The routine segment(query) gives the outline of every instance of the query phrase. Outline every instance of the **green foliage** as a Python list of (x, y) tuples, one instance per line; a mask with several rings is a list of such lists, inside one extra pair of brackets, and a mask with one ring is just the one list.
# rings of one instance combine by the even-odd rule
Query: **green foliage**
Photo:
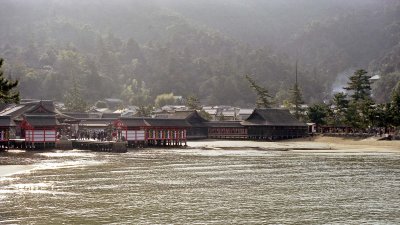
[(397, 127), (399, 127), (400, 125), (400, 82), (399, 80), (397, 84), (395, 87), (392, 92), (392, 97), (390, 111), (391, 116), (393, 125)]
[(255, 91), (257, 95), (256, 106), (258, 108), (270, 108), (272, 104), (271, 98), (272, 98), (269, 94), (267, 89), (264, 87), (259, 86), (249, 75), (245, 75), (246, 80), (250, 83), (250, 87)]
[(358, 109), (357, 104), (351, 103), (348, 108), (345, 115), (345, 121), (347, 122), (346, 125), (356, 128), (362, 128), (361, 119), (359, 115), (360, 113)]
[(356, 71), (349, 79), (348, 86), (343, 88), (351, 92), (351, 99), (349, 103), (349, 109), (347, 112), (347, 121), (352, 124), (353, 127), (360, 128), (367, 128), (370, 124), (370, 120), (373, 110), (372, 106), (374, 103), (371, 97), (371, 92), (370, 77), (365, 70), (361, 69)]
[(14, 81), (11, 81), (4, 77), (3, 71), (1, 67), (2, 67), (3, 63), (3, 59), (1, 57), (0, 60), (0, 102), (3, 103), (18, 103), (19, 101), (19, 92), (14, 89), (18, 86), (18, 80)]
[(87, 103), (83, 98), (80, 91), (77, 83), (75, 82), (74, 81), (72, 88), (65, 94), (64, 101), (65, 107), (67, 111), (74, 112), (85, 112), (87, 108)]
[(173, 93), (167, 93), (159, 95), (158, 95), (155, 100), (155, 106), (159, 108), (166, 105), (171, 105), (175, 104), (176, 101)]
[(307, 115), (310, 121), (317, 124), (318, 125), (323, 125), (327, 124), (327, 121), (329, 114), (330, 109), (329, 108), (326, 104), (320, 103), (319, 104), (315, 104), (309, 107), (308, 110)]
[(310, 107), (307, 114), (309, 118), (309, 120), (318, 124), (325, 124), (333, 126), (350, 126), (354, 128), (364, 129), (378, 127), (400, 126), (400, 122), (400, 80), (399, 83), (393, 90), (392, 95), (392, 100), (390, 103), (382, 104), (377, 104), (368, 96), (368, 88), (364, 92), (360, 91), (357, 93), (365, 93), (364, 95), (360, 94), (357, 95), (353, 94), (349, 102), (347, 98), (347, 94), (343, 93), (339, 93), (335, 94), (332, 100), (332, 106), (324, 104), (316, 104)]
[(153, 112), (153, 107), (150, 105), (144, 106), (146, 105), (139, 105), (137, 111), (136, 115), (134, 116), (143, 117), (150, 117), (151, 115), (152, 110)]
[(348, 82), (348, 86), (347, 86), (343, 88), (351, 92), (351, 97), (353, 101), (365, 100), (370, 99), (371, 92), (371, 88), (370, 81), (371, 76), (367, 75), (367, 71), (366, 71), (362, 69), (355, 71), (353, 75), (349, 78), (351, 80)]
[[(23, 98), (46, 98), (61, 101), (73, 82), (74, 77), (80, 81), (82, 94), (89, 103), (106, 97), (121, 98), (133, 105), (147, 105), (154, 102), (154, 97), (160, 94), (173, 92), (178, 95), (186, 96), (190, 93), (198, 93), (198, 98), (206, 104), (226, 104), (249, 107), (255, 96), (248, 88), (247, 80), (242, 79), (243, 74), (253, 74), (258, 85), (277, 95), (277, 104), (288, 98), (293, 69), (290, 63), (299, 51), (307, 68), (303, 68), (302, 81), (307, 85), (301, 87), (303, 97), (306, 102), (320, 102), (329, 96), (331, 84), (337, 74), (356, 65), (371, 65), (371, 71), (381, 71), (382, 75), (399, 71), (398, 61), (400, 49), (399, 42), (399, 10), (393, 1), (370, 1), (366, 5), (363, 0), (348, 1), (342, 0), (321, 3), (299, 0), (292, 4), (277, 4), (278, 1), (246, 1), (247, 8), (234, 3), (225, 5), (224, 1), (184, 2), (177, 4), (168, 4), (162, 7), (153, 1), (122, 1), (93, 2), (90, 7), (80, 2), (69, 3), (61, 1), (52, 4), (57, 15), (49, 14), (45, 1), (31, 1), (25, 2), (6, 0), (0, 14), (0, 51), (8, 61), (7, 74), (20, 81), (19, 90)], [(220, 17), (221, 13), (230, 18), (242, 18), (233, 22)], [(388, 87), (383, 86), (374, 94), (387, 93)], [(259, 99), (257, 103), (265, 105), (266, 99)], [(386, 98), (379, 103), (389, 101), (390, 96), (383, 94)], [(303, 8), (305, 13), (298, 14), (298, 7)], [(200, 4), (205, 10), (198, 10)], [(342, 10), (330, 10), (338, 7)]]
[(301, 91), (297, 82), (296, 83), (291, 91), (290, 105), (292, 110), (294, 111), (294, 115), (297, 119), (301, 119), (303, 115), (305, 110), (302, 108), (302, 104), (304, 104)]
[(291, 110), (293, 110), (294, 114), (294, 116), (298, 119), (302, 119), (305, 110), (302, 108), (302, 104), (304, 104), (304, 99), (303, 101), (302, 93), (299, 86), (298, 81), (298, 62), (296, 59), (296, 63), (295, 70), (296, 80), (293, 88), (291, 91), (291, 95), (289, 101)]
[(129, 84), (124, 84), (123, 87), (122, 91), (121, 96), (125, 101), (132, 105), (136, 105), (138, 106), (142, 105), (149, 104), (150, 100), (150, 90), (146, 88), (146, 86), (144, 82), (139, 83), (136, 79), (133, 79), (131, 83)]
[(371, 111), (369, 115), (370, 116), (369, 120), (371, 121), (371, 126), (376, 127), (384, 127), (386, 128), (393, 124), (393, 119), (391, 113), (391, 104), (389, 103), (385, 104), (379, 104), (374, 107)]
[(198, 111), (199, 115), (206, 120), (210, 121), (211, 119), (212, 121), (212, 117), (209, 113), (202, 109), (203, 110)]
[(201, 109), (200, 101), (197, 96), (193, 95), (192, 95), (188, 97), (187, 96), (186, 102), (186, 106), (190, 109), (194, 110), (198, 110)]
[(340, 92), (341, 93), (336, 93), (333, 98), (332, 101), (335, 108), (334, 115), (334, 124), (339, 125), (344, 125), (348, 123), (347, 118), (350, 118), (354, 115), (348, 115), (349, 111), (348, 110), (349, 106), (349, 102), (347, 99), (347, 94)]
[(336, 107), (338, 111), (343, 112), (345, 112), (348, 107), (349, 103), (349, 101), (347, 99), (347, 94), (340, 92), (341, 93), (336, 93), (333, 98), (333, 103)]
[[(351, 7), (345, 6), (346, 2), (332, 1), (343, 6), (337, 15), (332, 17), (327, 16), (325, 20), (316, 20), (308, 25), (303, 31), (298, 33), (284, 48), (293, 55), (300, 51), (302, 57), (302, 61), (309, 65), (314, 66), (318, 69), (320, 75), (319, 80), (321, 85), (327, 85), (332, 84), (338, 74), (357, 65), (369, 65), (372, 71), (378, 71), (383, 74), (399, 71), (400, 34), (399, 23), (400, 5), (398, 1), (370, 1), (371, 4), (364, 4), (364, 2), (358, 2), (352, 1), (354, 7), (352, 12), (348, 11)], [(346, 10), (348, 13), (341, 13)], [(327, 6), (330, 4), (322, 4)]]

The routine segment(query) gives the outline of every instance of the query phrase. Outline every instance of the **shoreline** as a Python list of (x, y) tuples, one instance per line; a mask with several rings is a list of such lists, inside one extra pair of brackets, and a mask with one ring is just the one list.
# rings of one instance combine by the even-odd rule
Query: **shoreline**
[(400, 153), (400, 140), (385, 141), (387, 140), (381, 141), (376, 138), (370, 138), (362, 139), (337, 137), (319, 136), (312, 137), (286, 140), (271, 142), (260, 141), (240, 140), (216, 140), (218, 139), (191, 141), (189, 144), (189, 148), (199, 148), (205, 150), (241, 150), (245, 149), (265, 151), (280, 151), (303, 152), (323, 152), (336, 153), (334, 152), (343, 153), (363, 153), (361, 152), (370, 153), (374, 152), (377, 153)]
[[(319, 136), (314, 136), (314, 137), (286, 140), (272, 142), (243, 140), (229, 140), (211, 139), (190, 141), (188, 145), (187, 149), (214, 150), (228, 151), (243, 150), (268, 151), (281, 151), (299, 153), (389, 153), (400, 154), (400, 140), (385, 141), (387, 140), (381, 141), (376, 138), (371, 138), (361, 139), (337, 137)], [(0, 165), (0, 177), (5, 177), (28, 172), (35, 168), (33, 160), (29, 163), (20, 161), (18, 159), (19, 151), (15, 152), (9, 152), (10, 154), (6, 156), (14, 159), (14, 164), (10, 164)], [(23, 159), (30, 159), (30, 155), (20, 158)], [(13, 157), (12, 154), (16, 155)]]

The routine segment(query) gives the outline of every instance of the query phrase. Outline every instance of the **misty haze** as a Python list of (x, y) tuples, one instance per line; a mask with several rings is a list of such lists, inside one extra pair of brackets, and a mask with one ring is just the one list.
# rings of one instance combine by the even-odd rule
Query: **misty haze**
[[(338, 75), (350, 69), (366, 69), (371, 76), (378, 74), (383, 78), (373, 87), (374, 95), (379, 102), (389, 101), (390, 93), (384, 90), (392, 89), (395, 85), (393, 75), (398, 81), (400, 25), (398, 1), (360, 0), (311, 1), (307, 0), (241, 1), (237, 0), (201, 1), (168, 0), (132, 1), (82, 1), (42, 0), (33, 1), (7, 0), (0, 4), (0, 56), (5, 59), (5, 74), (20, 81), (19, 89), (22, 98), (50, 99), (61, 102), (72, 87), (75, 79), (89, 106), (105, 98), (119, 98), (129, 105), (152, 104), (157, 95), (168, 93), (185, 97), (195, 95), (206, 105), (222, 104), (249, 107), (254, 104), (254, 95), (243, 78), (247, 73), (268, 89), (278, 105), (288, 98), (287, 90), (294, 86), (295, 60), (299, 60), (299, 81), (305, 101), (310, 104), (330, 99), (334, 89), (333, 85)], [(132, 98), (131, 92), (142, 97)]]
[(400, 224), (400, 0), (0, 0), (0, 224)]

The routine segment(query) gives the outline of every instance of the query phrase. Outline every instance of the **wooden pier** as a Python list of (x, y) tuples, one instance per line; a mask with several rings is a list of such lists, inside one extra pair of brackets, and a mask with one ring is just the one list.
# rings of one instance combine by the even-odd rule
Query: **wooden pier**
[(11, 139), (7, 142), (8, 143), (3, 145), (7, 147), (7, 149), (15, 149), (34, 150), (40, 150), (53, 149), (56, 147), (56, 143), (54, 142), (33, 142), (27, 141), (24, 139)]
[(127, 152), (127, 146), (128, 148), (127, 142), (106, 141), (84, 140), (60, 140), (56, 142), (50, 142), (34, 143), (25, 141), (25, 139), (10, 139), (9, 141), (0, 143), (0, 150), (16, 149), (31, 150), (47, 150), (51, 149), (68, 150), (76, 149), (89, 150), (103, 152), (116, 152), (120, 153)]
[(6, 142), (0, 142), (0, 151), (11, 149), (34, 150), (50, 150), (54, 149), (61, 150), (67, 150), (78, 149), (95, 151), (102, 152), (114, 152), (123, 153), (128, 151), (128, 149), (134, 149), (150, 147), (152, 148), (157, 147), (165, 148), (172, 147), (186, 147), (186, 141), (180, 140), (159, 140), (137, 141), (107, 141), (89, 140), (85, 140), (71, 139), (73, 140), (63, 139), (58, 140), (55, 142), (45, 142), (35, 143), (27, 141), (24, 139), (11, 139)]
[(127, 152), (127, 142), (104, 141), (84, 140), (71, 140), (72, 144), (72, 147), (75, 149), (89, 150), (103, 152), (118, 152), (120, 153)]

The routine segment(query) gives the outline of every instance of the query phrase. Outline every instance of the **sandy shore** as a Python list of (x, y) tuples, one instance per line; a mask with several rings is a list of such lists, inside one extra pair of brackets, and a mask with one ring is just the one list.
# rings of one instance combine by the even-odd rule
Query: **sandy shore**
[[(343, 152), (389, 152), (400, 153), (400, 141), (387, 141), (379, 140), (373, 137), (372, 138), (360, 139), (348, 138), (334, 137), (319, 136), (310, 139), (312, 143), (323, 143), (331, 146), (333, 150)], [(302, 142), (307, 140), (299, 140)]]
[(400, 153), (400, 141), (380, 141), (376, 138), (360, 139), (333, 137), (316, 136), (318, 137), (299, 139), (271, 142), (247, 141), (217, 140), (191, 141), (187, 144), (192, 148), (213, 149), (247, 149), (266, 150), (285, 151), (308, 152), (381, 152)]

